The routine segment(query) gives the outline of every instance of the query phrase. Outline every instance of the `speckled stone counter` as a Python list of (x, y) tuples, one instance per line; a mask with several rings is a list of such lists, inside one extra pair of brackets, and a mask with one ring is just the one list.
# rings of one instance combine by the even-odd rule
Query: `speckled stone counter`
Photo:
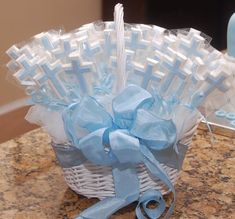
[[(0, 219), (69, 219), (75, 217), (77, 214), (97, 201), (96, 199), (88, 199), (76, 194), (68, 188), (63, 179), (62, 172), (56, 161), (52, 150), (50, 146), (50, 138), (40, 129), (30, 132), (19, 138), (11, 140), (0, 145)], [(176, 186), (177, 196), (177, 201), (175, 211), (171, 218), (181, 219), (198, 218), (208, 218), (235, 219), (235, 140), (230, 138), (215, 135), (216, 140), (213, 147), (210, 142), (210, 137), (206, 131), (200, 131), (194, 138), (192, 146), (188, 152), (183, 167), (180, 178)], [(111, 219), (135, 219), (134, 213), (135, 205), (133, 204), (113, 215)]]

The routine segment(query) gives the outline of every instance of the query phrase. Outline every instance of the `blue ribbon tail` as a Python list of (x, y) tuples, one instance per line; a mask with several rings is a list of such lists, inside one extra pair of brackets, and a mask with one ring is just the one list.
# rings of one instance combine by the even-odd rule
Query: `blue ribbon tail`
[(126, 202), (124, 199), (113, 197), (108, 197), (110, 198), (105, 198), (105, 199), (97, 203), (89, 208), (85, 210), (77, 217), (74, 219), (108, 219), (110, 216), (121, 208), (125, 206), (126, 206)]
[[(156, 219), (160, 217), (163, 213), (165, 211), (166, 205), (164, 200), (160, 191), (153, 190), (149, 190), (145, 192), (139, 200), (139, 202), (136, 209), (136, 215), (138, 219), (145, 219), (145, 217), (142, 212), (141, 210), (141, 206), (148, 217), (152, 219)], [(149, 208), (149, 206), (150, 202), (156, 202), (154, 203), (158, 206), (155, 208)]]
[(113, 174), (115, 185), (115, 187), (116, 197), (108, 197), (87, 209), (80, 214), (76, 219), (108, 219), (113, 213), (135, 201), (138, 200), (139, 196), (139, 183), (137, 175), (136, 170), (135, 168), (130, 168), (128, 169), (120, 166), (118, 167), (113, 168)]
[[(176, 199), (176, 195), (174, 186), (171, 181), (168, 175), (157, 160), (155, 158), (148, 148), (142, 145), (141, 150), (141, 151), (144, 156), (144, 161), (145, 165), (154, 177), (161, 180), (169, 189), (173, 194), (173, 200), (164, 218), (164, 219), (168, 219), (172, 213), (175, 206)], [(141, 217), (138, 219), (142, 219)]]

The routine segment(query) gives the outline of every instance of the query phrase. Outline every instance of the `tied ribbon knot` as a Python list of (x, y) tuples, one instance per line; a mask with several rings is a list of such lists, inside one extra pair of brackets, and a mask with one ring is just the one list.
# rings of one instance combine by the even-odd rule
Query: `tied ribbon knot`
[[(152, 175), (154, 177), (161, 180), (169, 189), (174, 195), (174, 199), (164, 218), (168, 218), (173, 210), (175, 202), (175, 192), (174, 187), (169, 177), (155, 157), (154, 153), (158, 154), (162, 151), (173, 147), (176, 141), (176, 128), (172, 120), (167, 120), (160, 118), (151, 111), (152, 107), (155, 101), (151, 94), (142, 88), (135, 85), (129, 85), (117, 96), (112, 100), (112, 115), (106, 111), (104, 107), (93, 98), (88, 96), (83, 98), (79, 103), (72, 104), (64, 111), (63, 116), (64, 124), (66, 132), (72, 144), (80, 150), (86, 159), (96, 165), (112, 166), (112, 169), (116, 193), (115, 197), (108, 197), (82, 212), (76, 219), (105, 219), (121, 208), (137, 200), (139, 200), (136, 210), (137, 219), (144, 219), (146, 214), (151, 219), (160, 218), (166, 207), (165, 202), (160, 191), (148, 190), (140, 196), (139, 183), (136, 168), (139, 164), (143, 163)], [(149, 201), (155, 201), (158, 205), (153, 209), (147, 208)], [(79, 131), (83, 133), (84, 137), (80, 135)]]

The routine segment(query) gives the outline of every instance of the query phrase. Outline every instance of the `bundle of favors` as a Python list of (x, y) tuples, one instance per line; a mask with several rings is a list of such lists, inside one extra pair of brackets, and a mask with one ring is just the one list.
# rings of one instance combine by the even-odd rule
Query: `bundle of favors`
[[(40, 107), (40, 111), (60, 112), (70, 104), (79, 101), (85, 96), (92, 96), (104, 106), (108, 108), (113, 97), (119, 92), (116, 88), (118, 83), (116, 71), (116, 49), (115, 44), (116, 36), (113, 22), (98, 22), (85, 25), (80, 28), (69, 33), (53, 30), (36, 35), (28, 42), (22, 45), (13, 45), (7, 52), (11, 59), (7, 66), (12, 72), (14, 77), (31, 97), (33, 103)], [(206, 109), (210, 111), (210, 107), (204, 107), (207, 97), (212, 96), (207, 100), (214, 111), (225, 104), (225, 98), (220, 98), (222, 94), (231, 97), (227, 93), (233, 82), (233, 69), (229, 67), (223, 54), (210, 46), (208, 41), (201, 32), (194, 29), (169, 31), (157, 26), (139, 24), (133, 25), (125, 24), (126, 76), (126, 84), (135, 84), (150, 92), (155, 98), (164, 100), (164, 106), (156, 107), (153, 112), (163, 117), (172, 118), (176, 109), (183, 105), (195, 109), (200, 109), (204, 114)], [(56, 141), (64, 143), (68, 139), (60, 139), (61, 134), (56, 134), (57, 125), (51, 131)], [(52, 125), (49, 120), (42, 121), (44, 127)]]

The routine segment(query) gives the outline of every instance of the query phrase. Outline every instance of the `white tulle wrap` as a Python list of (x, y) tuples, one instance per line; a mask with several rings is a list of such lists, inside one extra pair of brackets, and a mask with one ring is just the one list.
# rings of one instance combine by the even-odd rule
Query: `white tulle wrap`
[(60, 111), (53, 111), (43, 106), (37, 104), (33, 106), (32, 106), (28, 112), (25, 118), (28, 122), (42, 126), (45, 130), (52, 138), (53, 142), (60, 144), (63, 144), (68, 142), (65, 131), (64, 130), (64, 126), (62, 118), (62, 115)]
[[(69, 143), (64, 129), (64, 125), (62, 117), (62, 111), (53, 111), (43, 106), (36, 104), (30, 108), (25, 118), (29, 123), (36, 124), (44, 128), (47, 133), (51, 136), (54, 143), (61, 144), (67, 144)], [(177, 139), (179, 140), (194, 126), (201, 117), (199, 111), (193, 111), (187, 108), (182, 106), (178, 106), (175, 111), (172, 118), (173, 121), (176, 126), (177, 132)], [(79, 138), (84, 136), (89, 133), (87, 130), (77, 127), (77, 135)]]

